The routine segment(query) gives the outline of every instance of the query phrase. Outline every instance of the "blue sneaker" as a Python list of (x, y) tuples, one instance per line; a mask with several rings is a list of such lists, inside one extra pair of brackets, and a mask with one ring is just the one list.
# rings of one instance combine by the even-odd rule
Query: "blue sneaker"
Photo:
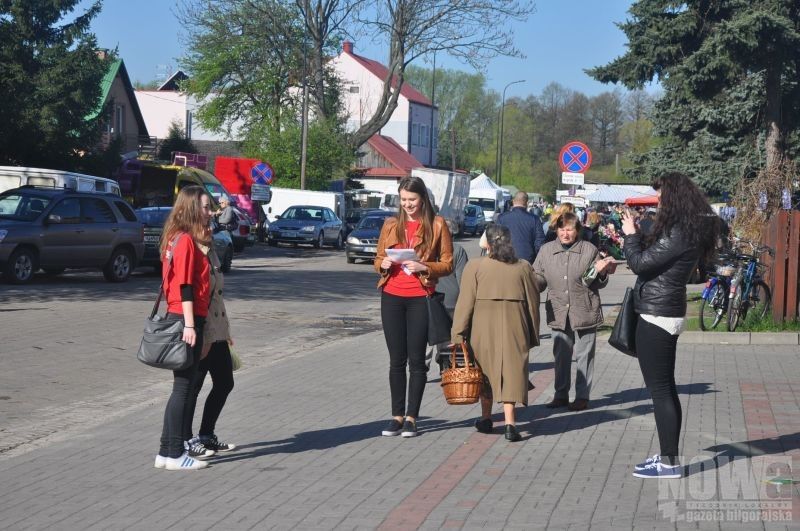
[(642, 470), (634, 471), (633, 477), (646, 478), (677, 479), (682, 477), (682, 473), (683, 467), (679, 465), (671, 466), (663, 464), (659, 459), (659, 461), (645, 466)]
[(659, 454), (656, 454), (651, 457), (647, 458), (643, 463), (636, 464), (634, 468), (637, 471), (644, 470), (646, 467), (655, 463), (661, 463), (661, 458)]

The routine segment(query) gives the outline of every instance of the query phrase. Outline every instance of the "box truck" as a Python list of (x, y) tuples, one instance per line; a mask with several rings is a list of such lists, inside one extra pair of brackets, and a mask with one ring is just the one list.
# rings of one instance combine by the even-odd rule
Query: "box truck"
[[(467, 204), (470, 187), (469, 175), (465, 173), (426, 168), (417, 168), (411, 170), (411, 175), (422, 179), (426, 186), (430, 198), (434, 205), (438, 215), (442, 216), (450, 227), (452, 233), (455, 235), (463, 233), (464, 215), (464, 209)], [(382, 205), (383, 209), (395, 210), (399, 209), (399, 195), (395, 192), (386, 194)]]
[(345, 197), (343, 193), (337, 192), (324, 192), (294, 189), (272, 187), (272, 197), (269, 204), (263, 206), (267, 219), (270, 223), (275, 221), (276, 216), (283, 214), (289, 207), (297, 205), (314, 206), (318, 206), (330, 208), (341, 220), (345, 220)]

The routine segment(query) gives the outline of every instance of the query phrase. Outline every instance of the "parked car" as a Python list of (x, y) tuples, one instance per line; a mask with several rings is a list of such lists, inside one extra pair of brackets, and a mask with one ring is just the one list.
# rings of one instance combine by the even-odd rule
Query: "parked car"
[(355, 229), (351, 232), (346, 241), (346, 257), (348, 263), (355, 263), (356, 259), (372, 260), (376, 257), (378, 239), (379, 239), (381, 229), (385, 220), (396, 215), (393, 211), (374, 210), (362, 217)]
[(279, 243), (310, 244), (319, 249), (324, 245), (331, 244), (337, 249), (342, 249), (344, 240), (343, 231), (343, 223), (330, 208), (317, 206), (299, 205), (290, 207), (274, 221), (269, 224), (268, 244), (275, 247)]
[(143, 229), (132, 208), (119, 196), (108, 193), (92, 193), (42, 187), (24, 186), (0, 193), (0, 267), (7, 281), (20, 284), (28, 282), (41, 267), (47, 274), (59, 274), (67, 268), (99, 267), (109, 282), (124, 282), (144, 255)]
[(359, 222), (362, 217), (368, 213), (378, 210), (373, 208), (355, 208), (347, 211), (345, 217), (345, 238), (355, 229)]
[(229, 231), (232, 239), (234, 251), (239, 252), (243, 251), (245, 247), (253, 246), (255, 244), (257, 232), (257, 225), (246, 212), (236, 207), (232, 207), (236, 217), (237, 225), (236, 229)]
[(471, 205), (466, 206), (464, 210), (465, 217), (464, 218), (464, 233), (469, 233), (473, 236), (483, 233), (486, 227), (486, 220), (484, 212), (480, 206), (469, 204)]
[[(140, 265), (154, 267), (158, 272), (161, 267), (161, 260), (159, 248), (163, 227), (172, 207), (149, 207), (136, 210), (136, 215), (144, 226), (144, 254)], [(232, 264), (234, 249), (233, 242), (229, 232), (221, 228), (215, 219), (212, 219), (212, 237), (215, 250), (221, 262), (221, 272), (229, 272)]]

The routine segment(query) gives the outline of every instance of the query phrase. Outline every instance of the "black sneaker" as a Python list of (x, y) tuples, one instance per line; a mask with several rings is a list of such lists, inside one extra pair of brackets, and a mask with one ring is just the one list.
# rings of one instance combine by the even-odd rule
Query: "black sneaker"
[(212, 435), (208, 437), (200, 436), (200, 443), (207, 449), (217, 452), (225, 452), (234, 450), (237, 446), (235, 444), (222, 442), (219, 441), (216, 435)]
[(216, 452), (213, 450), (205, 447), (196, 437), (185, 443), (186, 454), (191, 458), (198, 459), (203, 459), (214, 456)]
[(402, 422), (397, 420), (393, 418), (389, 422), (385, 429), (381, 433), (382, 436), (395, 436), (399, 435), (403, 426)]
[(415, 437), (418, 435), (416, 425), (414, 421), (406, 420), (403, 425), (402, 429), (401, 436), (405, 438), (411, 437)]

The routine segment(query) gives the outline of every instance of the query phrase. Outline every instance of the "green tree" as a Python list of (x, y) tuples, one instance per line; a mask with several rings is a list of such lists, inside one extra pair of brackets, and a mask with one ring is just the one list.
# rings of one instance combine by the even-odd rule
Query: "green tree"
[(160, 144), (157, 156), (158, 159), (172, 161), (172, 153), (176, 151), (190, 153), (197, 153), (197, 149), (190, 139), (186, 138), (185, 132), (178, 121), (172, 121), (169, 128), (167, 136)]
[(654, 79), (660, 79), (665, 94), (656, 104), (653, 116), (656, 134), (664, 139), (658, 146), (637, 160), (639, 173), (650, 175), (668, 169), (686, 171), (711, 193), (730, 190), (737, 177), (764, 168), (777, 168), (788, 158), (796, 158), (799, 149), (800, 91), (797, 80), (800, 67), (800, 5), (794, 0), (743, 0), (666, 2), (662, 0), (637, 0), (630, 9), (631, 19), (619, 25), (628, 38), (628, 52), (606, 65), (589, 70), (589, 74), (603, 82), (619, 82), (634, 90)]
[(99, 139), (102, 113), (92, 120), (85, 119), (100, 105), (102, 79), (110, 63), (98, 55), (95, 37), (89, 32), (90, 22), (100, 12), (100, 1), (95, 2), (81, 14), (67, 21), (80, 0), (6, 0), (0, 3), (0, 128), (0, 164), (7, 164), (72, 169), (80, 165), (81, 155), (93, 151)]

